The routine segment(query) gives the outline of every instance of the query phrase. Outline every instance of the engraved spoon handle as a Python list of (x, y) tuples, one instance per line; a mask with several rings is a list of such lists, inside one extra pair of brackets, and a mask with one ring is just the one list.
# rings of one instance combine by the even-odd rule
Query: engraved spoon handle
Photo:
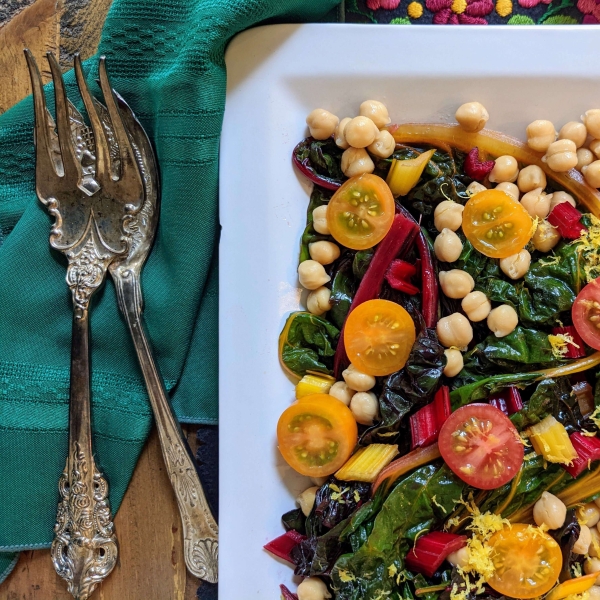
[(143, 374), (153, 410), (165, 463), (177, 500), (182, 521), (184, 537), (184, 556), (188, 570), (197, 577), (212, 583), (218, 582), (218, 527), (212, 515), (196, 470), (194, 460), (191, 455), (165, 389), (144, 330), (142, 319), (142, 301), (139, 274), (131, 269), (119, 268), (111, 272), (116, 288), (118, 301), (129, 328)]
[(69, 441), (66, 467), (59, 480), (60, 501), (58, 505), (54, 538), (51, 550), (52, 559), (57, 573), (67, 581), (69, 591), (76, 600), (86, 600), (98, 584), (112, 571), (117, 559), (117, 546), (108, 499), (108, 484), (96, 466), (93, 456), (90, 417), (89, 313), (87, 304), (89, 296), (83, 306), (75, 304), (73, 312), (69, 417)]

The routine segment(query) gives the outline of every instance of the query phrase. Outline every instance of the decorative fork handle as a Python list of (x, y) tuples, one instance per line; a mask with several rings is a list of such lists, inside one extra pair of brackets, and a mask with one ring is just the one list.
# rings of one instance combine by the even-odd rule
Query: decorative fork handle
[(66, 467), (59, 480), (60, 501), (58, 505), (54, 538), (51, 550), (52, 559), (57, 573), (67, 581), (69, 591), (76, 600), (86, 600), (102, 580), (112, 571), (117, 559), (117, 543), (108, 498), (108, 483), (96, 466), (93, 455), (91, 434), (89, 336), (89, 303), (93, 294), (103, 281), (107, 266), (114, 255), (101, 251), (90, 234), (86, 243), (81, 245), (78, 250), (67, 253), (69, 264), (67, 272), (67, 281), (72, 291), (73, 309), (69, 419), (69, 443)]
[(110, 271), (115, 284), (119, 306), (126, 319), (133, 341), (146, 384), (155, 418), (164, 459), (171, 483), (176, 496), (182, 521), (184, 537), (184, 556), (188, 570), (197, 577), (215, 584), (218, 579), (218, 527), (213, 517), (207, 501), (192, 457), (184, 440), (183, 434), (174, 413), (153, 357), (151, 349), (144, 330), (142, 319), (142, 300), (139, 274), (131, 268), (119, 268)]

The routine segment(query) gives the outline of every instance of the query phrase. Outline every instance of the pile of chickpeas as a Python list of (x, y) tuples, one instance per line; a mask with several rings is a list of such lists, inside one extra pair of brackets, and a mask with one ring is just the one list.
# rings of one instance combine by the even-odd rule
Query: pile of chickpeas
[(341, 169), (347, 177), (373, 172), (375, 168), (371, 155), (381, 158), (387, 158), (392, 155), (395, 149), (395, 141), (392, 135), (384, 127), (391, 122), (386, 106), (376, 100), (367, 100), (360, 105), (359, 116), (342, 118), (341, 122), (338, 117), (326, 110), (319, 108), (312, 111), (306, 119), (312, 137), (319, 140), (327, 139), (333, 135), (337, 146), (344, 150), (341, 160)]

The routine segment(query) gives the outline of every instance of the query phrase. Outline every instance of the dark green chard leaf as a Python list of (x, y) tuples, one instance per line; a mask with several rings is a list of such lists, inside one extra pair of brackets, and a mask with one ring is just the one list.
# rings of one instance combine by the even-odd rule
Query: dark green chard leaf
[(354, 254), (349, 252), (340, 258), (336, 265), (336, 271), (331, 274), (332, 279), (331, 290), (330, 303), (332, 307), (327, 316), (340, 330), (343, 326), (347, 315), (349, 311), (356, 288), (353, 273), (353, 264)]
[(323, 318), (304, 312), (300, 312), (295, 315), (282, 349), (282, 359), (285, 365), (299, 377), (304, 376), (308, 370), (330, 374), (335, 348), (335, 344), (339, 336), (339, 330)]
[(353, 263), (352, 268), (354, 276), (357, 280), (361, 280), (366, 272), (370, 264), (372, 258), (374, 254), (375, 250), (373, 247), (368, 249), (356, 252)]
[[(346, 178), (341, 170), (341, 156), (343, 152), (335, 143), (332, 137), (325, 140), (317, 140), (311, 137), (307, 137), (294, 148), (294, 160), (304, 166), (302, 170), (306, 169), (311, 180), (312, 180), (328, 188), (328, 184), (334, 184), (341, 185)], [(321, 181), (317, 180), (321, 177)]]
[(306, 518), (302, 512), (302, 510), (298, 508), (299, 509), (293, 509), (282, 515), (282, 520), (284, 527), (286, 531), (292, 529), (302, 534), (306, 533), (305, 532), (305, 526)]
[(381, 416), (381, 422), (366, 432), (361, 439), (361, 444), (368, 444), (376, 442), (385, 443), (391, 443), (395, 433), (399, 431), (404, 419), (412, 410), (425, 404), (431, 400), (439, 385), (446, 362), (443, 346), (439, 343), (435, 330), (423, 328), (417, 338), (408, 358), (405, 368), (389, 376), (383, 380), (383, 388), (379, 399)]
[(324, 240), (332, 240), (331, 236), (320, 234), (316, 232), (313, 226), (313, 213), (314, 209), (328, 203), (333, 193), (315, 186), (311, 194), (309, 205), (307, 211), (307, 223), (301, 239), (301, 243), (299, 263), (310, 259), (308, 245), (313, 242)]
[(348, 600), (373, 600), (389, 597), (393, 594), (399, 594), (398, 583), (389, 567), (394, 564), (397, 573), (401, 571), (405, 554), (418, 536), (426, 530), (431, 530), (435, 524), (440, 523), (452, 512), (466, 485), (445, 466), (428, 465), (418, 469), (397, 484), (387, 498), (375, 519), (373, 529), (367, 540), (356, 553), (340, 556), (331, 573), (333, 586), (339, 597)]
[(583, 559), (582, 555), (573, 552), (573, 548), (580, 534), (581, 527), (577, 518), (576, 509), (570, 508), (567, 512), (564, 524), (560, 529), (548, 532), (561, 547), (563, 561), (562, 568), (559, 577), (559, 581), (563, 582), (573, 578), (572, 568), (575, 563), (581, 563)]

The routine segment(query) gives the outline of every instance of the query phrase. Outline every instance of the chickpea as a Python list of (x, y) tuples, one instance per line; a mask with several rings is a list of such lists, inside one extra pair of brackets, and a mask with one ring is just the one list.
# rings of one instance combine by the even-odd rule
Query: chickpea
[(341, 120), (336, 128), (334, 135), (335, 142), (338, 147), (342, 149), (348, 149), (349, 145), (345, 138), (344, 133), (345, 128), (348, 123), (352, 120), (349, 116)]
[(589, 145), (589, 149), (594, 153), (597, 158), (600, 158), (600, 139), (595, 139), (591, 141)]
[(343, 172), (347, 177), (351, 177), (365, 173), (373, 173), (375, 166), (371, 158), (364, 148), (359, 148), (349, 147), (343, 152), (341, 160), (341, 168)]
[(576, 554), (587, 554), (592, 540), (592, 535), (589, 527), (585, 525), (581, 525), (580, 529), (580, 533), (577, 540), (573, 546), (572, 551)]
[(535, 249), (542, 252), (549, 252), (560, 241), (561, 236), (557, 229), (551, 225), (548, 221), (544, 220), (539, 223), (532, 238), (532, 242)]
[(590, 557), (597, 558), (599, 557), (600, 547), (600, 534), (598, 531), (597, 527), (590, 528), (592, 540), (588, 550), (588, 554)]
[(312, 137), (318, 140), (323, 140), (328, 138), (333, 135), (339, 122), (338, 117), (326, 110), (318, 108), (311, 112), (306, 119), (306, 122), (309, 127), (310, 133)]
[(590, 502), (585, 504), (579, 508), (578, 513), (579, 520), (589, 527), (595, 526), (600, 520), (600, 510), (594, 502)]
[(329, 394), (342, 402), (348, 407), (352, 398), (355, 393), (355, 391), (348, 386), (344, 381), (339, 381), (335, 383), (330, 387)]
[(478, 193), (487, 189), (484, 185), (476, 181), (472, 181), (466, 189), (467, 194), (471, 197)]
[(528, 125), (526, 129), (527, 137), (527, 144), (534, 150), (540, 152), (545, 152), (548, 148), (556, 139), (557, 133), (552, 122), (545, 120), (536, 120)]
[(437, 205), (434, 212), (434, 225), (439, 232), (446, 228), (455, 231), (461, 227), (462, 223), (462, 217), (465, 206), (453, 201), (444, 200)]
[(449, 554), (446, 559), (453, 567), (458, 567), (463, 568), (467, 566), (469, 562), (469, 553), (468, 549), (465, 545), (464, 547), (456, 551)]
[(342, 375), (346, 383), (352, 390), (360, 392), (365, 392), (373, 388), (376, 382), (375, 377), (361, 372), (351, 364), (348, 368), (343, 371)]
[(574, 141), (567, 139), (563, 139), (552, 143), (548, 148), (545, 155), (542, 157), (542, 161), (546, 163), (549, 167), (551, 169), (556, 172), (565, 172), (575, 167), (577, 163), (576, 147)]
[(507, 336), (515, 329), (518, 323), (518, 315), (514, 308), (508, 305), (501, 305), (493, 309), (492, 309), (487, 318), (487, 323), (488, 327), (494, 334), (498, 338)]
[(487, 318), (492, 308), (491, 302), (483, 292), (479, 291), (469, 293), (462, 301), (461, 304), (462, 310), (466, 313), (468, 318), (473, 322), (479, 322)]
[(593, 109), (588, 111), (580, 117), (586, 127), (588, 132), (592, 137), (596, 138), (600, 138), (600, 109)]
[(299, 264), (298, 270), (299, 282), (305, 288), (309, 290), (315, 290), (330, 281), (330, 277), (325, 271), (323, 265), (313, 260), (306, 260)]
[(600, 160), (597, 160), (582, 168), (582, 172), (587, 183), (591, 186), (595, 188), (600, 188)]
[(540, 187), (545, 188), (547, 183), (544, 171), (538, 165), (530, 165), (520, 170), (517, 181), (519, 190), (524, 193), (529, 192)]
[(471, 102), (463, 104), (459, 107), (455, 114), (456, 120), (465, 131), (470, 132), (477, 132), (484, 128), (489, 118), (488, 112), (482, 104), (478, 102)]
[(359, 116), (352, 119), (346, 126), (344, 130), (344, 135), (348, 144), (355, 148), (364, 148), (373, 143), (378, 133), (378, 129), (374, 122), (369, 117)]
[(323, 265), (327, 265), (330, 264), (339, 258), (340, 254), (340, 248), (335, 243), (327, 241), (318, 241), (309, 244), (309, 253), (312, 259)]
[(512, 182), (516, 181), (519, 173), (518, 164), (515, 158), (508, 155), (498, 157), (495, 161), (495, 165), (488, 177), (490, 182)]
[[(600, 600), (600, 585), (593, 585), (588, 591), (588, 600)], [(600, 576), (596, 581), (598, 584), (598, 580), (600, 580)]]
[[(596, 558), (589, 558), (584, 561), (583, 568), (585, 574), (589, 574), (596, 573), (600, 571), (600, 559)], [(596, 586), (600, 585), (600, 577), (599, 575), (595, 582)]]
[(453, 269), (449, 271), (440, 271), (439, 276), (440, 285), (444, 294), (449, 298), (458, 299), (464, 298), (467, 294), (473, 290), (475, 283), (471, 275), (464, 271), (457, 269)]
[(576, 152), (578, 161), (576, 167), (579, 171), (585, 166), (590, 164), (594, 161), (595, 157), (594, 153), (588, 148), (578, 148), (577, 153)]
[(316, 493), (319, 489), (316, 485), (303, 491), (296, 499), (297, 504), (298, 504), (303, 514), (308, 517), (311, 512), (315, 502)]
[(349, 407), (356, 421), (361, 424), (366, 425), (372, 425), (374, 421), (379, 418), (379, 405), (377, 397), (373, 392), (357, 392), (351, 399)]
[(550, 197), (550, 212), (557, 205), (563, 202), (569, 202), (574, 208), (576, 205), (576, 201), (571, 195), (566, 192), (561, 191), (557, 191), (549, 195)]
[(446, 358), (446, 365), (442, 373), (448, 377), (454, 377), (463, 369), (464, 363), (463, 357), (461, 352), (457, 349), (453, 348), (449, 348), (444, 351)]
[(558, 498), (545, 490), (539, 499), (535, 504), (533, 510), (533, 516), (535, 523), (540, 527), (543, 523), (550, 529), (557, 529), (563, 526), (566, 516), (566, 505)]
[(564, 139), (568, 139), (574, 142), (577, 148), (580, 148), (585, 142), (587, 138), (587, 131), (586, 127), (583, 123), (572, 121), (565, 124), (561, 129), (558, 136), (558, 140)]
[(500, 259), (499, 264), (501, 270), (509, 277), (514, 280), (518, 279), (524, 276), (529, 269), (531, 261), (531, 255), (525, 248), (519, 252), (513, 255)]
[(453, 262), (457, 260), (462, 252), (463, 245), (456, 233), (445, 227), (440, 234), (436, 238), (434, 242), (434, 250), (437, 258), (443, 262)]
[(395, 149), (395, 141), (391, 133), (387, 130), (379, 131), (373, 142), (367, 147), (370, 153), (382, 158), (387, 158), (392, 155)]
[(473, 338), (473, 331), (471, 325), (465, 316), (459, 313), (454, 313), (439, 320), (436, 329), (437, 334), (440, 342), (444, 347), (449, 348), (454, 346), (460, 349), (466, 348)]
[(329, 235), (330, 233), (327, 221), (327, 205), (323, 205), (314, 209), (312, 214), (313, 220), (313, 227), (317, 233), (324, 235)]
[(542, 187), (539, 187), (523, 195), (521, 199), (521, 204), (533, 218), (538, 217), (542, 219), (546, 218), (550, 210), (550, 204), (551, 198), (544, 192)]
[(319, 577), (308, 577), (299, 584), (297, 591), (298, 600), (324, 600), (332, 597), (325, 584)]
[(386, 106), (377, 100), (365, 100), (360, 106), (359, 111), (359, 115), (371, 119), (379, 129), (385, 126), (391, 122), (391, 118), (389, 116), (388, 110)]
[(322, 286), (308, 293), (306, 304), (307, 309), (310, 313), (319, 316), (329, 311), (332, 307), (330, 302), (331, 290), (326, 287)]
[(520, 196), (520, 192), (519, 188), (516, 184), (509, 182), (501, 182), (494, 188), (497, 190), (503, 191), (511, 197), (516, 201), (519, 201)]

